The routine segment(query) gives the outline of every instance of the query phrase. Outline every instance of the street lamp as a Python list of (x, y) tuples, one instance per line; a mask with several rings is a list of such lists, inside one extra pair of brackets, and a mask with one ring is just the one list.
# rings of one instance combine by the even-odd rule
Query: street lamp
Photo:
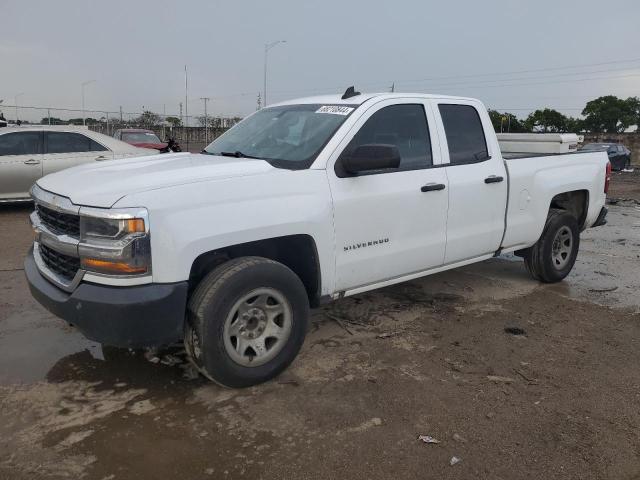
[(267, 69), (268, 51), (277, 45), (282, 43), (286, 43), (286, 40), (279, 40), (265, 44), (264, 57), (264, 86), (263, 84), (264, 89), (263, 94), (264, 92), (263, 104), (266, 108), (267, 104)]
[(93, 83), (97, 80), (88, 80), (90, 81), (86, 81), (81, 84), (82, 98), (82, 110), (83, 122), (83, 126), (86, 125), (85, 112), (85, 86), (89, 84)]
[(15, 94), (14, 100), (16, 116), (16, 123), (17, 125), (19, 121), (18, 104), (18, 98), (25, 94), (24, 93), (20, 93), (16, 95)]

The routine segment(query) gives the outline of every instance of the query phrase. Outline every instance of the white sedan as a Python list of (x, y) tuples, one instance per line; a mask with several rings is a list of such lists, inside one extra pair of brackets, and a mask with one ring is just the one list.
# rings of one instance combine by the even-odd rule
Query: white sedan
[(0, 128), (0, 202), (12, 202), (29, 200), (29, 191), (32, 185), (44, 175), (84, 163), (157, 154), (157, 150), (139, 148), (105, 135), (90, 130), (85, 127), (42, 125), (4, 128)]

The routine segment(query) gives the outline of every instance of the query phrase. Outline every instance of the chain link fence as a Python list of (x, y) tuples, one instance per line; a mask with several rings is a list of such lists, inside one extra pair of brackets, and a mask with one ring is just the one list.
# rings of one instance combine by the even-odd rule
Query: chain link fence
[(172, 137), (181, 145), (184, 151), (200, 151), (218, 136), (242, 119), (238, 116), (200, 116), (185, 116), (170, 114), (161, 114), (148, 110), (141, 112), (127, 112), (123, 111), (83, 110), (64, 108), (15, 105), (0, 104), (0, 113), (7, 121), (10, 126), (17, 124), (72, 125), (87, 125), (90, 129), (112, 137), (117, 129), (137, 128), (152, 130), (162, 141)]

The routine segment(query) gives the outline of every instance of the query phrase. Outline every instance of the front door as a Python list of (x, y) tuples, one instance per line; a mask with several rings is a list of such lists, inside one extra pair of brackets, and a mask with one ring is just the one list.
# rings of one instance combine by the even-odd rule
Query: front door
[[(381, 102), (369, 108), (357, 122), (337, 150), (335, 164), (330, 161), (327, 168), (333, 201), (336, 248), (336, 291), (342, 291), (400, 277), (442, 265), (445, 251), (448, 198), (445, 168), (434, 168), (441, 162), (435, 129), (430, 128), (432, 115), (429, 105), (418, 99), (407, 99)], [(340, 159), (359, 146), (368, 144), (391, 144), (397, 147), (402, 156), (399, 169), (378, 170), (351, 176), (340, 169)]]
[(42, 159), (42, 131), (32, 131), (13, 132), (0, 135), (0, 200), (21, 199), (29, 198), (29, 189), (42, 175), (43, 170)]

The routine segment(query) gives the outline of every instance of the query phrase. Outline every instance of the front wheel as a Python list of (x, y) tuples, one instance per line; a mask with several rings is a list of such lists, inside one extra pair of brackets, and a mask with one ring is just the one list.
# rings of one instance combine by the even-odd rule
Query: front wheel
[(287, 267), (277, 262), (262, 257), (245, 257), (231, 260), (215, 268), (200, 283), (189, 300), (185, 336), (185, 346), (192, 360), (203, 374), (215, 382), (228, 387), (245, 387), (264, 382), (276, 376), (292, 362), (302, 346), (308, 326), (309, 306), (306, 290), (298, 276)]
[(563, 210), (552, 209), (548, 217), (543, 232), (539, 240), (531, 247), (524, 251), (525, 266), (534, 278), (546, 283), (552, 283), (560, 281), (566, 277), (573, 268), (578, 252), (580, 239), (578, 223), (574, 216)]

